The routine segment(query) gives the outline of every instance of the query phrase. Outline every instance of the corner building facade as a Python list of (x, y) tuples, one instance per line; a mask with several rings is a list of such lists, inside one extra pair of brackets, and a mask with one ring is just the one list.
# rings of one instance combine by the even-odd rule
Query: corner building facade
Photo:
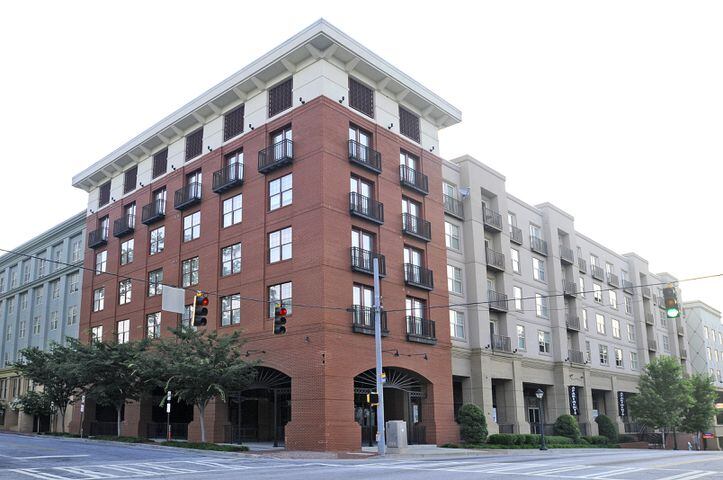
[[(161, 335), (190, 317), (161, 311), (162, 284), (184, 287), (189, 306), (195, 289), (211, 292), (207, 329), (226, 333), (243, 330), (248, 357), (261, 360), (257, 382), (243, 392), (234, 392), (229, 403), (214, 402), (207, 411), (206, 425), (208, 441), (285, 441), (287, 448), (307, 450), (354, 450), (374, 440), (374, 413), (363, 400), (374, 385), (374, 320), (371, 314), (372, 258), (378, 257), (383, 268), (382, 278), (386, 417), (406, 421), (412, 443), (442, 443), (458, 439), (452, 404), (451, 348), (446, 311), (427, 307), (448, 304), (442, 194), (442, 161), (438, 156), (437, 130), (460, 121), (459, 111), (321, 19), (294, 37), (74, 177), (74, 185), (89, 192), (87, 219), (88, 238), (81, 315), (81, 338), (126, 341)], [(125, 406), (123, 434), (153, 437), (166, 420), (156, 406), (163, 391)], [(198, 411), (181, 406), (174, 408), (175, 431), (193, 441), (200, 438)], [(289, 311), (286, 335), (273, 335), (273, 306), (281, 302)], [(92, 405), (86, 408), (87, 431), (101, 432), (105, 424)]]

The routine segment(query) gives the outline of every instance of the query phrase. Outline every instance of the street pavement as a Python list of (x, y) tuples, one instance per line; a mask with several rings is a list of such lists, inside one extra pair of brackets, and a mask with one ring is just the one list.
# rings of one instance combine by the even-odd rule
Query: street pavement
[(723, 479), (723, 453), (678, 451), (610, 449), (575, 449), (514, 451), (509, 454), (487, 451), (475, 456), (456, 456), (452, 453), (435, 458), (411, 458), (400, 455), (344, 460), (308, 457), (303, 459), (281, 458), (281, 453), (245, 454), (198, 451), (149, 445), (5, 434), (0, 434), (0, 479), (29, 479), (60, 480), (146, 478), (159, 479), (265, 479), (314, 480), (337, 479), (351, 480), (376, 478), (414, 480), (460, 479), (496, 479), (531, 478), (625, 480), (664, 480)]

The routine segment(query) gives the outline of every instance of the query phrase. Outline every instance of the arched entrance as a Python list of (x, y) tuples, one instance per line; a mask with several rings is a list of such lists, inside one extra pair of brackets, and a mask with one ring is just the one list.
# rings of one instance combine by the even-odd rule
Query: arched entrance
[(230, 424), (225, 427), (225, 441), (234, 443), (249, 442), (274, 442), (274, 447), (284, 442), (284, 427), (291, 419), (291, 378), (287, 375), (270, 367), (255, 367), (257, 374), (254, 382), (242, 391), (231, 393), (229, 397), (228, 411)]
[[(426, 443), (426, 434), (422, 419), (422, 404), (426, 396), (427, 380), (413, 372), (399, 368), (387, 367), (382, 369), (386, 376), (386, 381), (384, 385), (384, 413), (385, 421), (396, 420), (406, 421), (408, 444), (421, 444)], [(375, 445), (377, 430), (376, 407), (371, 407), (367, 402), (367, 394), (376, 390), (376, 369), (370, 369), (354, 377), (355, 420), (361, 425), (362, 439), (362, 445)]]

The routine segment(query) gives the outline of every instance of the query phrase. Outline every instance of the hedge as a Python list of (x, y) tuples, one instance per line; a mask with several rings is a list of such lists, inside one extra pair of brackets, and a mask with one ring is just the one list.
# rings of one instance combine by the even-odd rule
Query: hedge
[(463, 442), (476, 444), (484, 442), (487, 437), (488, 432), (485, 415), (481, 409), (476, 404), (465, 404), (459, 409), (458, 416), (458, 421), (460, 425), (460, 432)]
[(617, 443), (618, 439), (618, 431), (617, 427), (609, 417), (605, 415), (598, 415), (595, 420), (598, 425), (599, 433), (601, 436), (605, 436), (608, 440), (608, 443)]
[(567, 437), (576, 441), (579, 440), (581, 433), (577, 420), (571, 415), (567, 414), (563, 414), (557, 418), (553, 426), (554, 431), (556, 435)]

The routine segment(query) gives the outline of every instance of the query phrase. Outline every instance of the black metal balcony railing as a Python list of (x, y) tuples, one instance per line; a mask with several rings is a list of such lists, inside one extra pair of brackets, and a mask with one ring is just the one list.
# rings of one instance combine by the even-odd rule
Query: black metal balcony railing
[(285, 139), (258, 152), (258, 171), (263, 174), (264, 174), (292, 163), (293, 159), (293, 141), (291, 140)]
[(510, 240), (520, 245), (524, 244), (523, 243), (523, 237), (522, 230), (519, 228), (515, 226), (511, 226), (510, 236)]
[(548, 252), (547, 245), (546, 241), (538, 237), (530, 236), (530, 240), (531, 250), (539, 254), (547, 256)]
[(408, 213), (402, 213), (402, 229), (403, 233), (424, 241), (431, 241), (431, 223), (421, 218)]
[(463, 205), (462, 201), (445, 194), (443, 197), (443, 204), (445, 212), (461, 220), (465, 219), (464, 218), (464, 214)]
[(643, 298), (651, 299), (651, 291), (650, 287), (642, 287), (641, 291), (642, 293)]
[(133, 232), (135, 227), (135, 215), (129, 214), (124, 214), (123, 217), (114, 221), (113, 235), (118, 238), (122, 237)]
[(650, 325), (654, 325), (654, 317), (653, 313), (650, 313), (646, 312), (645, 314), (645, 318), (646, 324)]
[[(365, 307), (357, 305), (353, 305), (351, 308), (352, 318), (352, 328), (353, 332), (371, 335), (375, 335), (375, 313), (372, 307)], [(380, 315), (381, 319), (381, 331), (383, 336), (388, 335), (387, 318), (386, 312), (382, 311)]]
[(360, 217), (378, 224), (382, 224), (384, 221), (384, 213), (383, 204), (372, 199), (357, 193), (351, 191), (350, 196), (350, 214)]
[(612, 273), (608, 273), (607, 278), (608, 284), (614, 287), (619, 287), (619, 278), (616, 274)]
[(598, 280), (603, 281), (605, 277), (605, 273), (603, 268), (599, 266), (595, 265), (591, 265), (591, 273), (592, 277)]
[(587, 273), (587, 261), (581, 258), (579, 256), (577, 260), (579, 272), (583, 273)]
[(571, 363), (573, 363), (583, 365), (586, 363), (585, 356), (584, 352), (579, 351), (575, 350), (568, 350), (568, 358)]
[(88, 246), (91, 248), (96, 248), (107, 244), (108, 234), (107, 227), (100, 227), (95, 230), (89, 232), (88, 237)]
[(489, 308), (499, 311), (506, 312), (508, 309), (508, 299), (506, 294), (494, 291), (495, 290), (488, 290)]
[(184, 210), (200, 202), (201, 200), (201, 184), (198, 182), (192, 182), (177, 190), (174, 196), (174, 207), (178, 210)]
[(400, 165), (400, 181), (401, 185), (408, 187), (426, 195), (429, 191), (428, 184), (428, 177), (420, 172), (405, 165)]
[(578, 316), (576, 315), (568, 314), (566, 317), (566, 328), (569, 330), (576, 331), (580, 331), (580, 320)]
[(576, 296), (576, 286), (575, 282), (571, 282), (569, 281), (563, 280), (563, 292), (565, 296), (569, 296), (573, 297)]
[(235, 162), (213, 173), (213, 181), (212, 188), (215, 193), (222, 193), (243, 184), (244, 178), (244, 164), (239, 162)]
[(436, 340), (435, 321), (420, 317), (412, 316), (406, 316), (407, 332), (407, 340), (413, 342), (429, 344), (436, 344)]
[(574, 254), (572, 249), (568, 247), (562, 246), (560, 248), (560, 256), (561, 260), (569, 264), (574, 264)]
[(624, 279), (622, 281), (622, 287), (624, 292), (632, 294), (633, 292), (633, 286), (631, 281)]
[(491, 346), (493, 350), (498, 351), (510, 353), (512, 352), (511, 341), (511, 337), (501, 335), (493, 334), (491, 338)]
[(383, 255), (359, 248), (360, 247), (351, 247), (350, 251), (351, 253), (351, 267), (353, 271), (359, 272), (371, 275), (373, 275), (373, 259), (378, 257), (379, 269), (379, 273), (382, 277), (386, 275), (385, 257)]
[(653, 351), (657, 351), (657, 341), (655, 340), (648, 340), (648, 350)]
[(165, 200), (160, 199), (153, 201), (142, 208), (142, 223), (148, 225), (160, 220), (162, 220), (165, 216)]
[(501, 271), (505, 271), (505, 256), (503, 253), (495, 251), (490, 248), (486, 248), (486, 259), (488, 267), (491, 267)]
[(373, 149), (354, 140), (349, 140), (348, 147), (349, 160), (352, 162), (376, 173), (382, 173), (382, 167), (381, 154)]
[(500, 231), (502, 230), (502, 219), (501, 215), (497, 212), (489, 208), (485, 207), (483, 210), (483, 219), (485, 228)]
[(421, 266), (408, 263), (404, 263), (405, 282), (409, 285), (428, 290), (432, 290), (434, 288), (433, 283), (433, 273), (432, 271)]

